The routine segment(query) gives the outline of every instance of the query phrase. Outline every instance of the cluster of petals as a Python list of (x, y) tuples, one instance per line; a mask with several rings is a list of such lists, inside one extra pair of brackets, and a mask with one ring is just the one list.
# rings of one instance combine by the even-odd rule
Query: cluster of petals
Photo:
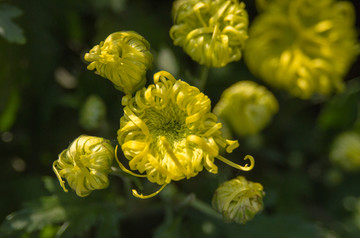
[(346, 1), (324, 0), (289, 0), (257, 0), (261, 12), (255, 19), (249, 30), (249, 39), (246, 44), (244, 55), (245, 61), (252, 72), (272, 86), (287, 90), (293, 95), (302, 99), (307, 99), (316, 94), (326, 96), (334, 92), (342, 90), (344, 86), (343, 79), (349, 68), (356, 58), (360, 51), (355, 26), (355, 16), (353, 4)]
[(109, 79), (114, 84), (116, 88), (127, 94), (131, 94), (145, 85), (146, 81), (146, 72), (152, 65), (152, 55), (150, 52), (150, 44), (144, 37), (133, 31), (122, 31), (110, 34), (105, 41), (100, 42), (100, 44), (93, 47), (90, 52), (85, 54), (84, 59), (87, 61), (92, 62), (86, 67), (90, 70), (96, 69), (96, 73), (105, 78)]
[(247, 180), (242, 176), (238, 176), (237, 178), (227, 181), (222, 184), (217, 188), (213, 197), (212, 202), (213, 207), (223, 215), (224, 220), (238, 223), (243, 224), (250, 220), (258, 213), (263, 210), (263, 197), (265, 194), (263, 190), (263, 186), (259, 183), (252, 182)]
[[(219, 154), (219, 147), (225, 148), (229, 154), (239, 145), (237, 141), (228, 140), (222, 137), (220, 129), (222, 125), (217, 120), (217, 116), (211, 112), (211, 104), (210, 99), (196, 88), (180, 80), (176, 80), (169, 72), (161, 71), (154, 75), (154, 83), (136, 92), (134, 96), (127, 95), (123, 99), (124, 115), (120, 120), (120, 128), (118, 132), (118, 141), (125, 156), (129, 161), (130, 170), (126, 169), (118, 159), (120, 167), (126, 172), (146, 178), (151, 182), (164, 186), (172, 181), (176, 181), (196, 176), (204, 168), (212, 173), (217, 173), (218, 167), (213, 163), (216, 158), (234, 167), (244, 170), (250, 170), (254, 164), (252, 156), (245, 156), (251, 163), (244, 166), (240, 166), (226, 159)], [(134, 195), (142, 198), (146, 197), (133, 190)], [(134, 174), (135, 169), (142, 174)]]
[(93, 190), (97, 190), (107, 188), (109, 184), (108, 175), (111, 171), (111, 167), (114, 157), (114, 149), (110, 142), (104, 138), (84, 135), (81, 135), (70, 144), (70, 146), (59, 154), (58, 160), (54, 161), (53, 165), (53, 169), (58, 178), (60, 184), (66, 193), (68, 191), (65, 186), (64, 178), (72, 189), (75, 190), (76, 194), (81, 197), (88, 196)]
[(174, 24), (170, 30), (170, 36), (173, 40), (175, 45), (181, 46), (188, 55), (195, 61), (202, 65), (209, 67), (222, 67), (231, 62), (240, 60), (246, 39), (248, 38), (247, 32), (248, 28), (248, 15), (245, 9), (245, 4), (236, 0), (178, 0), (174, 2), (172, 12)]

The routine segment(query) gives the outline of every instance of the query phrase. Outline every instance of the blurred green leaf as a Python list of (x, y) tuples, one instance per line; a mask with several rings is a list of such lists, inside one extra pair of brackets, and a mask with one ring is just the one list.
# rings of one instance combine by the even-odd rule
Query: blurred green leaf
[(102, 203), (98, 202), (100, 198), (96, 196), (80, 198), (72, 193), (67, 193), (63, 192), (55, 179), (48, 177), (44, 178), (45, 187), (53, 194), (25, 204), (23, 209), (8, 215), (0, 227), (0, 236), (7, 236), (11, 237), (14, 233), (25, 232), (29, 233), (40, 230), (45, 227), (52, 225), (59, 225), (63, 223), (68, 223), (63, 230), (59, 229), (58, 234), (62, 237), (74, 237), (85, 232), (99, 222), (98, 237), (107, 238), (116, 237), (118, 233), (117, 225), (122, 214), (118, 209), (118, 204), (113, 201), (105, 201), (102, 197)]
[(157, 228), (155, 231), (154, 236), (154, 238), (166, 238), (170, 237), (175, 238), (184, 238), (184, 236), (181, 231), (182, 227), (181, 226), (181, 217), (177, 217), (177, 218), (170, 220), (165, 220), (165, 222), (158, 227)]
[(166, 215), (165, 218), (164, 223), (157, 227), (154, 233), (154, 238), (166, 238), (170, 237), (175, 238), (184, 238), (184, 235), (181, 228), (182, 223), (181, 222), (182, 218), (183, 217), (179, 216), (174, 217), (173, 210), (172, 212), (171, 207), (167, 206), (165, 210)]
[(17, 89), (13, 89), (10, 94), (7, 100), (5, 107), (0, 116), (0, 132), (3, 132), (8, 130), (11, 128), (15, 121), (17, 112), (19, 108), (20, 104), (20, 97), (19, 93)]
[(261, 237), (272, 238), (300, 238), (309, 237), (314, 238), (321, 237), (325, 237), (325, 235), (321, 228), (314, 224), (303, 220), (297, 217), (280, 215), (264, 216), (266, 215), (260, 215), (255, 217), (255, 219), (244, 226), (234, 226), (232, 225), (228, 227), (233, 229), (223, 229), (227, 235), (226, 237), (237, 237), (240, 233), (242, 237), (253, 238)]
[(100, 9), (101, 8), (109, 8), (113, 10), (113, 11), (118, 13), (119, 12), (124, 9), (126, 2), (125, 0), (90, 0), (95, 7)]
[(337, 130), (342, 131), (350, 128), (351, 126), (356, 120), (359, 112), (358, 113), (360, 98), (360, 86), (359, 77), (349, 82), (347, 86), (346, 91), (333, 97), (325, 106), (321, 112), (317, 120), (317, 123), (322, 130)]
[(90, 95), (86, 100), (83, 106), (80, 111), (80, 118), (79, 120), (80, 124), (84, 129), (89, 130), (94, 130), (99, 128), (104, 121), (106, 116), (106, 106), (102, 98), (97, 95)]
[(36, 201), (26, 204), (24, 209), (13, 213), (7, 216), (5, 220), (2, 224), (0, 228), (0, 234), (9, 235), (16, 231), (21, 231), (32, 232), (40, 229), (45, 226), (63, 221), (66, 219), (66, 213), (63, 207), (59, 206), (59, 202), (57, 197), (43, 197), (40, 201)]
[(157, 66), (159, 69), (167, 71), (176, 76), (179, 72), (179, 67), (177, 61), (174, 54), (170, 48), (166, 47), (162, 47), (159, 51), (158, 53), (157, 60)]
[(12, 19), (17, 17), (21, 15), (22, 11), (18, 8), (7, 4), (1, 4), (0, 7), (0, 35), (2, 35), (8, 41), (13, 43), (24, 44), (26, 41), (23, 31), (19, 26), (12, 21)]

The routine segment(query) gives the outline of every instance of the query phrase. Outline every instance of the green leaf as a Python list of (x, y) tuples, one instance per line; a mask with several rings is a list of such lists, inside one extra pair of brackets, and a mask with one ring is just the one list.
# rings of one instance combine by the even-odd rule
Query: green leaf
[(90, 95), (86, 100), (83, 106), (80, 111), (80, 118), (79, 120), (80, 124), (84, 129), (88, 130), (92, 130), (99, 129), (101, 125), (104, 121), (106, 116), (106, 106), (102, 98), (97, 95)]
[(65, 219), (66, 215), (64, 208), (59, 205), (58, 197), (44, 197), (38, 202), (28, 203), (24, 209), (13, 213), (7, 216), (5, 220), (2, 224), (0, 228), (0, 234), (9, 235), (16, 231), (21, 231), (32, 232), (40, 229), (45, 226), (59, 222), (63, 221)]
[(101, 214), (98, 221), (100, 222), (98, 226), (97, 235), (98, 238), (106, 238), (119, 237), (119, 230), (118, 228), (120, 219), (123, 215), (124, 214), (113, 212), (114, 211), (109, 209), (102, 213)]
[(259, 215), (252, 221), (248, 223), (244, 226), (237, 226), (233, 225), (225, 226), (223, 230), (227, 233), (228, 237), (236, 237), (237, 234), (241, 234), (243, 238), (244, 237), (256, 237), (279, 238), (286, 238), (290, 237), (294, 238), (313, 237), (311, 238), (321, 237), (325, 237), (324, 232), (321, 228), (313, 223), (304, 220), (297, 217), (291, 216), (277, 215), (271, 216)]
[(360, 99), (360, 87), (359, 78), (356, 78), (349, 82), (347, 86), (346, 91), (341, 94), (335, 96), (326, 104), (324, 108), (321, 112), (318, 118), (318, 124), (321, 129), (325, 131), (328, 130), (336, 130), (340, 131), (349, 129), (353, 125), (356, 120), (358, 116), (359, 103)]
[(1, 4), (0, 7), (0, 35), (2, 35), (8, 41), (13, 43), (24, 44), (26, 41), (23, 31), (19, 26), (12, 21), (12, 19), (17, 17), (21, 15), (22, 11), (18, 8), (7, 4)]
[(108, 8), (117, 13), (121, 12), (125, 7), (126, 3), (125, 0), (91, 0), (90, 2), (95, 8), (99, 9), (104, 8)]
[(15, 121), (17, 112), (19, 108), (20, 104), (20, 95), (17, 89), (13, 89), (9, 96), (8, 97), (7, 102), (4, 109), (1, 114), (0, 119), (0, 132), (3, 132), (8, 130), (11, 128)]
[(165, 238), (169, 237), (176, 238), (180, 238), (184, 237), (183, 230), (181, 229), (182, 227), (182, 216), (176, 216), (175, 218), (173, 212), (170, 207), (166, 207), (165, 214), (166, 214), (166, 218), (164, 222), (159, 226), (156, 229), (154, 233), (154, 238)]
[(83, 198), (77, 197), (73, 192), (66, 193), (61, 190), (60, 186), (54, 178), (46, 177), (44, 181), (46, 189), (53, 194), (49, 196), (44, 196), (32, 202), (26, 203), (24, 209), (13, 213), (6, 217), (5, 221), (0, 225), (0, 237), (7, 236), (13, 238), (14, 234), (25, 233), (32, 233), (40, 230), (48, 226), (65, 224), (64, 229), (60, 228), (56, 235), (63, 237), (74, 237), (82, 234), (97, 224), (99, 224), (97, 231), (98, 237), (105, 238), (118, 237), (118, 227), (119, 219), (124, 215), (119, 210), (119, 203), (117, 198), (111, 196), (105, 191), (95, 191), (99, 194), (91, 194), (91, 196)]

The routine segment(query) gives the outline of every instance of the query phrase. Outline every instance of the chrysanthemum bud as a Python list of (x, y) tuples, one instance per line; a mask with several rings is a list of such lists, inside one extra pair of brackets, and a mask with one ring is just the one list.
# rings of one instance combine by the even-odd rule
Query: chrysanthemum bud
[(353, 171), (360, 170), (360, 134), (355, 132), (349, 131), (350, 132), (345, 132), (339, 135), (335, 140), (332, 146), (330, 154), (330, 158), (332, 162), (346, 170)]
[(212, 202), (213, 207), (219, 212), (222, 213), (224, 220), (231, 222), (235, 222), (243, 224), (250, 220), (259, 212), (263, 209), (263, 197), (265, 194), (263, 191), (263, 186), (259, 183), (255, 183), (247, 180), (242, 176), (237, 177), (237, 178), (227, 181), (219, 186), (216, 191), (213, 197)]
[(110, 168), (114, 157), (114, 149), (108, 140), (98, 137), (82, 135), (72, 142), (68, 149), (66, 149), (59, 154), (59, 158), (53, 164), (53, 169), (57, 176), (61, 185), (65, 192), (67, 192), (63, 179), (64, 178), (72, 189), (75, 190), (77, 195), (81, 197), (89, 195), (92, 191), (106, 188), (109, 185), (108, 174), (111, 170)]
[(257, 84), (251, 81), (239, 81), (224, 91), (219, 101), (213, 111), (217, 115), (230, 125), (234, 129), (237, 134), (242, 136), (247, 135), (255, 134), (262, 130), (270, 121), (272, 117), (278, 110), (278, 103), (273, 94), (264, 87)]
[(360, 51), (355, 25), (354, 7), (350, 2), (329, 0), (293, 0), (289, 1), (281, 0), (257, 0), (262, 12), (254, 21), (249, 31), (249, 39), (246, 45), (244, 55), (245, 62), (253, 73), (271, 85), (288, 91), (293, 95), (302, 99), (308, 99), (315, 94), (326, 96), (336, 91), (340, 91), (344, 88), (343, 79), (349, 68), (356, 58)]
[(145, 85), (146, 81), (145, 75), (147, 71), (152, 65), (152, 55), (150, 52), (150, 45), (146, 39), (137, 33), (132, 31), (125, 31), (123, 32), (116, 32), (109, 35), (105, 41), (100, 42), (100, 44), (93, 47), (84, 57), (85, 60), (91, 62), (87, 67), (90, 71), (96, 69), (96, 73), (108, 79), (113, 82), (116, 88), (128, 94), (132, 94), (137, 90)]
[(172, 12), (174, 24), (170, 30), (170, 36), (173, 40), (175, 45), (181, 46), (188, 55), (195, 61), (202, 65), (209, 67), (222, 67), (231, 62), (240, 60), (242, 55), (241, 50), (244, 48), (245, 42), (248, 37), (247, 33), (248, 25), (248, 15), (245, 9), (245, 4), (236, 0), (178, 0), (174, 2)]
[[(251, 163), (241, 167), (219, 155), (219, 147), (224, 147), (229, 154), (239, 145), (237, 141), (228, 140), (222, 137), (220, 129), (222, 123), (218, 123), (216, 115), (211, 112), (211, 104), (210, 99), (196, 88), (180, 80), (176, 80), (169, 72), (161, 71), (154, 75), (154, 84), (138, 91), (134, 97), (127, 96), (123, 97), (124, 115), (120, 120), (120, 128), (118, 132), (118, 141), (125, 156), (129, 161), (130, 170), (137, 170), (142, 173), (141, 177), (147, 177), (149, 181), (164, 186), (174, 180), (176, 181), (196, 176), (205, 167), (210, 173), (217, 173), (218, 167), (213, 163), (216, 158), (236, 168), (246, 171), (252, 169), (254, 162), (253, 157), (249, 156), (244, 157)], [(126, 169), (118, 160), (120, 168), (134, 175), (134, 173)], [(143, 198), (150, 197), (139, 195), (134, 190), (134, 195)]]

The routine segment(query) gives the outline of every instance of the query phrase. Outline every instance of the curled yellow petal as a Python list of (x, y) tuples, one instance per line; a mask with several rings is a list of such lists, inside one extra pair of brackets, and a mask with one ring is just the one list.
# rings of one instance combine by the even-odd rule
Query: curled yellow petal
[(162, 185), (160, 189), (155, 192), (151, 194), (147, 195), (139, 194), (134, 188), (132, 191), (133, 196), (138, 197), (136, 198), (146, 199), (151, 198), (155, 196), (161, 192), (165, 187), (168, 184), (163, 184), (165, 185)]
[(237, 169), (245, 171), (249, 171), (252, 170), (255, 164), (255, 162), (254, 158), (250, 155), (246, 155), (244, 159), (245, 160), (249, 160), (250, 164), (249, 165), (247, 164), (244, 166), (239, 165), (227, 159), (220, 155), (217, 155), (216, 158), (225, 163)]
[(69, 192), (68, 191), (65, 186), (65, 183), (59, 173), (58, 169), (56, 167), (56, 163), (57, 165), (58, 161), (54, 161), (53, 164), (53, 170), (55, 173), (58, 179), (61, 186), (65, 192)]
[(137, 177), (146, 177), (146, 175), (137, 174), (129, 170), (120, 162), (118, 158), (117, 153), (118, 146), (116, 146), (115, 149), (115, 158), (120, 168), (120, 169), (129, 174)]

